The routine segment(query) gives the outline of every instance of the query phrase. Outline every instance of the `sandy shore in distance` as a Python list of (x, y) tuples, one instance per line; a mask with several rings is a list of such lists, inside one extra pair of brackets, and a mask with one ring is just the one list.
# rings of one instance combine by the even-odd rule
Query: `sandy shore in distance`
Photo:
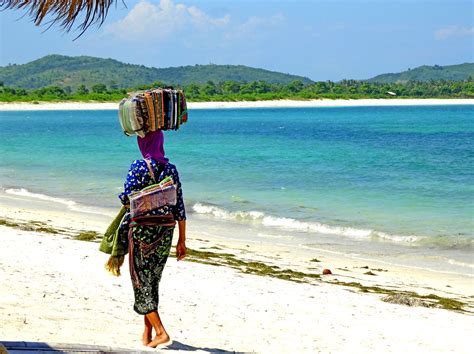
[[(197, 250), (232, 254), (241, 261), (258, 261), (288, 269), (320, 275), (323, 268), (331, 268), (334, 274), (302, 283), (245, 273), (236, 269), (187, 261), (177, 262), (175, 258), (169, 258), (160, 287), (160, 314), (174, 341), (167, 352), (190, 351), (197, 352), (320, 353), (413, 353), (470, 352), (469, 337), (474, 324), (474, 316), (436, 308), (412, 307), (387, 303), (380, 300), (384, 295), (361, 293), (358, 289), (329, 283), (337, 280), (398, 289), (415, 290), (421, 294), (433, 293), (459, 299), (472, 304), (472, 278), (444, 274), (433, 274), (414, 269), (405, 269), (343, 257), (322, 251), (316, 255), (321, 262), (311, 263), (308, 255), (294, 250), (257, 243), (228, 241), (201, 230), (189, 219), (188, 247)], [(0, 225), (2, 248), (0, 255), (0, 320), (0, 339), (10, 341), (28, 341), (93, 344), (138, 350), (143, 349), (140, 343), (143, 319), (132, 311), (133, 295), (126, 265), (122, 269), (124, 274), (117, 278), (108, 274), (102, 267), (108, 256), (99, 252), (97, 243), (74, 240), (74, 235), (83, 229), (103, 232), (111, 216), (71, 211), (54, 203), (0, 193), (0, 221), (11, 223), (9, 227)], [(20, 229), (11, 224), (31, 222), (61, 231), (57, 234)], [(384, 267), (375, 277), (364, 274), (367, 270)]]
[[(346, 100), (338, 99), (334, 100), (324, 99), (319, 100), (309, 100), (305, 101), (291, 100), (251, 101), (227, 102), (188, 102), (188, 108), (193, 109), (241, 108), (267, 108), (290, 107), (344, 107), (367, 106), (405, 106), (428, 105), (463, 105), (465, 104), (474, 105), (474, 99), (368, 99)], [(0, 111), (45, 110), (116, 110), (119, 103), (108, 103), (64, 102), (62, 103), (41, 103), (37, 104), (27, 103), (0, 103)]]

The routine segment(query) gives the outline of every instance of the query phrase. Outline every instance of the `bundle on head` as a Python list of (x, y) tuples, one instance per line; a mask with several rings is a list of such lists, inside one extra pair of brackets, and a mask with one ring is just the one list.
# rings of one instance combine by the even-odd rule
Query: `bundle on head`
[(188, 115), (186, 99), (184, 91), (165, 88), (155, 88), (150, 90), (142, 91), (131, 94), (129, 98), (124, 98), (119, 104), (119, 111), (118, 109), (119, 121), (123, 132), (128, 136), (137, 135), (143, 139), (147, 133), (159, 130), (178, 130), (182, 124), (186, 123), (188, 119)]

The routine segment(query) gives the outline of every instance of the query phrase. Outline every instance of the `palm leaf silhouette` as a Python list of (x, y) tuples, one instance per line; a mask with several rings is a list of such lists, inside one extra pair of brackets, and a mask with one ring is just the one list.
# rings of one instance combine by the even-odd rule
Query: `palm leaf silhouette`
[(10, 9), (25, 10), (25, 14), (29, 15), (36, 25), (47, 23), (50, 27), (57, 22), (66, 32), (70, 31), (75, 23), (78, 23), (77, 28), (80, 32), (79, 37), (93, 24), (102, 25), (108, 13), (110, 6), (118, 0), (0, 0), (0, 10)]

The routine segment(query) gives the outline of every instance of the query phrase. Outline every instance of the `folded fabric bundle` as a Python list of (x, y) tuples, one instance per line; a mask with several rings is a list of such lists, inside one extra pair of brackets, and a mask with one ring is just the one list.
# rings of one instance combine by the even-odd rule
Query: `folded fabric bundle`
[(131, 135), (136, 134), (142, 137), (148, 132), (159, 130), (178, 130), (182, 124), (186, 123), (188, 119), (187, 105), (184, 92), (180, 90), (157, 88), (155, 89), (134, 93), (132, 97), (123, 99), (119, 105), (119, 120), (123, 130), (126, 135)]
[(141, 137), (144, 137), (147, 131), (147, 119), (148, 115), (147, 111), (143, 111), (141, 100), (141, 98), (135, 97), (131, 99), (123, 99), (119, 104), (119, 119), (122, 129), (126, 135), (136, 134)]

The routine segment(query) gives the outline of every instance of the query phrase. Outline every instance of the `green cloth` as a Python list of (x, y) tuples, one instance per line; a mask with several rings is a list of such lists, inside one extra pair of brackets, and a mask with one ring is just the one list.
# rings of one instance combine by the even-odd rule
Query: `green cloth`
[(126, 209), (122, 205), (122, 207), (117, 215), (107, 229), (100, 244), (99, 250), (112, 256), (122, 256), (128, 253), (128, 249), (125, 248), (123, 242), (120, 242), (120, 234), (119, 230), (123, 220), (124, 220), (126, 213)]

